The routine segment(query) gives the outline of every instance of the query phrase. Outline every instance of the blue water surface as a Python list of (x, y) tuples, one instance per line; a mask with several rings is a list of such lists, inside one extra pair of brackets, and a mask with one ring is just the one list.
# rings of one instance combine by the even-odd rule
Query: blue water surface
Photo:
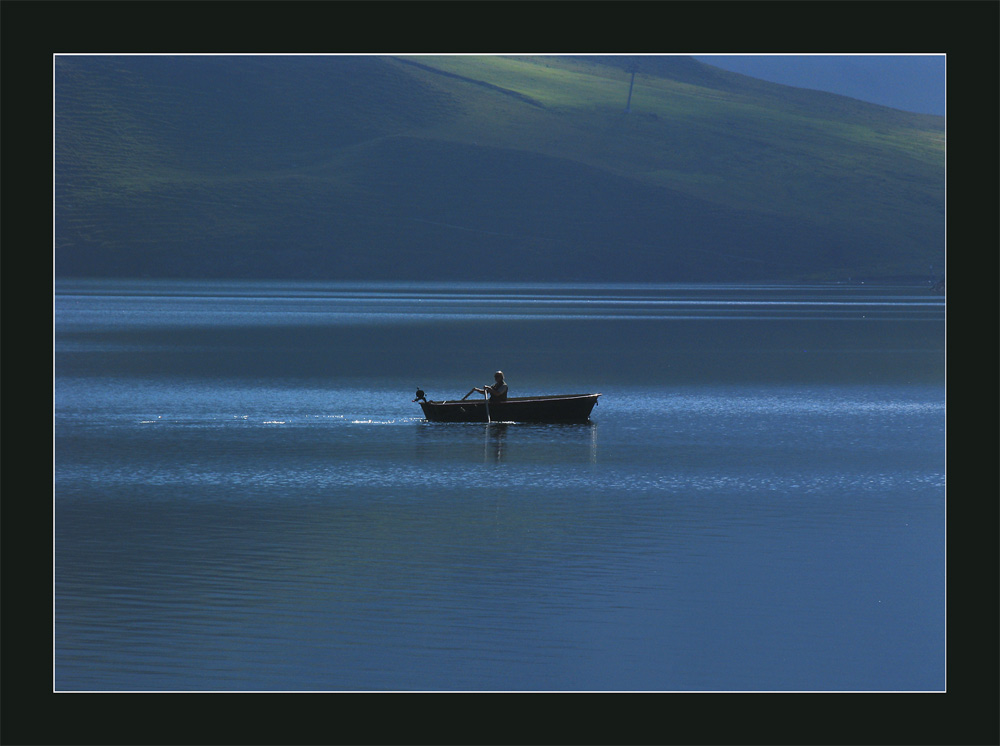
[[(945, 488), (944, 301), (922, 288), (840, 286), (450, 285), (60, 281), (55, 294), (54, 687), (65, 691), (939, 691), (945, 688)], [(433, 398), (458, 398), (503, 368), (514, 395), (601, 392), (589, 425), (439, 424), (425, 422), (412, 398), (418, 385)]]

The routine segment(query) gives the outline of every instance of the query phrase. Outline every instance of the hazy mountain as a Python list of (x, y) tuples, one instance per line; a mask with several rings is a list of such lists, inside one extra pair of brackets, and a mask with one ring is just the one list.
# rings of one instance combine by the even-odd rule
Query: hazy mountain
[(683, 281), (834, 279), (893, 276), (940, 280), (944, 261), (944, 119), (866, 104), (854, 99), (754, 80), (683, 57), (167, 57), (63, 56), (55, 64), (55, 230), (57, 275), (75, 276), (236, 277), (327, 279), (449, 279)]

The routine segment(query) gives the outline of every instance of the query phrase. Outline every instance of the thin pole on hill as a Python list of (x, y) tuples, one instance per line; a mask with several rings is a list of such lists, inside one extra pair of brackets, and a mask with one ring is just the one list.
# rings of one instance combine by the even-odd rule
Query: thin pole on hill
[(625, 70), (631, 74), (628, 96), (624, 113), (627, 114), (631, 112), (631, 100), (633, 92), (635, 77), (638, 71), (640, 63), (638, 57), (629, 57), (631, 58), (626, 58), (628, 63), (625, 67)]

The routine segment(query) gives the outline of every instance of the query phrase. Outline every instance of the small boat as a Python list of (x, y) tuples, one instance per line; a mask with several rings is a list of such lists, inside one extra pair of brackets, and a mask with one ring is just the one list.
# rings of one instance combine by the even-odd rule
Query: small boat
[(513, 422), (536, 423), (586, 423), (601, 393), (592, 394), (516, 397), (488, 401), (484, 399), (441, 401), (419, 400), (427, 421), (434, 422)]

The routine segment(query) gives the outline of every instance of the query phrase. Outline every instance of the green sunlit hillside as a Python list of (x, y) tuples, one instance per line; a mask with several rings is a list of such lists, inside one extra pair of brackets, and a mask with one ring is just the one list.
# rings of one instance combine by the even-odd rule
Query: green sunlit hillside
[(945, 120), (739, 76), (683, 57), (114, 57), (66, 57), (56, 59), (56, 271), (61, 276), (110, 276), (356, 279), (707, 281), (799, 280), (891, 277), (923, 282), (943, 276)]

